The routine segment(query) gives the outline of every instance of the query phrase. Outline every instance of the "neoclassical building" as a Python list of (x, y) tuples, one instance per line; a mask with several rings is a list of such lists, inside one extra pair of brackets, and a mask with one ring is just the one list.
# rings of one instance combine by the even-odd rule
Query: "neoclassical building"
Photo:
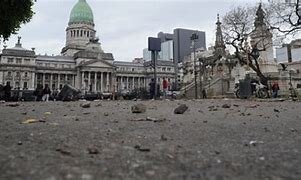
[[(96, 33), (92, 9), (85, 0), (78, 0), (71, 12), (66, 32), (66, 43), (60, 54), (55, 56), (37, 55), (34, 48), (29, 50), (22, 47), (20, 36), (14, 48), (10, 48), (4, 47), (0, 56), (0, 84), (5, 84), (9, 81), (13, 88), (29, 89), (33, 91), (39, 84), (44, 86), (48, 85), (52, 89), (60, 89), (66, 84), (72, 85), (84, 92), (109, 92), (125, 90), (130, 91), (137, 88), (147, 88), (150, 81), (153, 76), (153, 70), (151, 62), (133, 62), (115, 61), (112, 53), (107, 53), (102, 50), (100, 40), (96, 37)], [(175, 72), (173, 63), (168, 61), (158, 61), (158, 83), (164, 77), (169, 80), (171, 85), (174, 82)]]

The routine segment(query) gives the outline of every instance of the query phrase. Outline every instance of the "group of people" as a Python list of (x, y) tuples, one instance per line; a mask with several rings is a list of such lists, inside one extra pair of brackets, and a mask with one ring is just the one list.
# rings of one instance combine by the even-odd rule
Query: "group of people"
[(44, 88), (43, 87), (42, 85), (38, 85), (34, 92), (35, 100), (36, 101), (44, 101), (48, 102), (49, 101), (51, 94), (55, 100), (55, 97), (59, 94), (59, 90), (58, 89), (53, 91), (53, 93), (51, 90), (47, 84), (46, 84)]
[[(150, 83), (149, 86), (150, 97), (151, 99), (155, 99), (156, 97), (156, 91), (155, 93), (156, 89), (154, 88), (157, 88), (157, 97), (160, 96), (160, 83), (157, 83), (157, 87), (155, 87), (155, 82), (154, 78), (152, 78)], [(163, 97), (166, 98), (168, 89), (169, 83), (164, 77), (163, 79), (162, 85), (163, 89)]]

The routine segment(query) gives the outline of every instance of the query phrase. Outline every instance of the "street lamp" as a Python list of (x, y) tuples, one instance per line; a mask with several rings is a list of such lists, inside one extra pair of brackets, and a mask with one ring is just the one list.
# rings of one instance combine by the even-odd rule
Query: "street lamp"
[(191, 38), (191, 39), (194, 56), (194, 60), (193, 58), (194, 62), (194, 74), (195, 90), (195, 99), (199, 98), (198, 97), (197, 88), (197, 79), (196, 64), (196, 52), (195, 43), (198, 38), (198, 35), (195, 33), (194, 32), (190, 38)]

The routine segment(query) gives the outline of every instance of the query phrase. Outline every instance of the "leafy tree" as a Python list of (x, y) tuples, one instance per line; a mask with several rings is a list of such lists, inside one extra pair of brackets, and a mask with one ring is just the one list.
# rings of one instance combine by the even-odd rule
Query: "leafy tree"
[(31, 19), (34, 13), (32, 10), (32, 6), (33, 6), (35, 0), (1, 0), (0, 3), (0, 40), (7, 40), (11, 35), (16, 33), (20, 28), (21, 25), (29, 22)]

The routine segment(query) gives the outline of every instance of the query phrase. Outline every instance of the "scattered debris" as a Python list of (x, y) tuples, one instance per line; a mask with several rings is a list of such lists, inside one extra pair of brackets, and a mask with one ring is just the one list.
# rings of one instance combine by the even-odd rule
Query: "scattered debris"
[(260, 105), (258, 104), (252, 104), (254, 105), (245, 106), (248, 108), (256, 108)]
[(232, 106), (229, 104), (226, 104), (222, 105), (222, 108), (230, 108)]
[(156, 123), (161, 122), (163, 122), (167, 120), (166, 118), (160, 118), (160, 119), (149, 117), (145, 117), (147, 118), (140, 118), (129, 120), (132, 121), (151, 121)]
[(290, 127), (290, 131), (293, 132), (297, 132), (297, 129), (291, 128)]
[(233, 104), (234, 107), (239, 107), (239, 105), (237, 104)]
[(99, 154), (99, 153), (98, 149), (94, 146), (91, 146), (87, 148), (88, 153), (91, 154)]
[(107, 113), (104, 113), (104, 116), (109, 116), (109, 113), (105, 112)]
[(88, 115), (92, 113), (89, 112), (83, 112), (84, 115)]
[(23, 144), (22, 141), (17, 141), (19, 142), (16, 144), (21, 145)]
[(51, 115), (53, 113), (49, 112), (45, 112), (44, 115)]
[(255, 141), (257, 140), (253, 141), (250, 141), (249, 144), (250, 145), (256, 146), (258, 144), (263, 144), (265, 142), (261, 141)]
[(265, 159), (265, 157), (259, 157), (259, 160), (264, 161)]
[(202, 122), (204, 123), (208, 123), (208, 121), (206, 120), (204, 121)]
[(270, 130), (266, 127), (264, 127), (265, 132), (270, 132)]
[(217, 111), (217, 109), (218, 111), (217, 106), (209, 106), (208, 109), (209, 107), (209, 111)]
[(144, 152), (150, 152), (150, 148), (141, 147), (140, 145), (136, 145), (133, 147), (139, 151)]
[(280, 113), (281, 112), (277, 109), (274, 109), (274, 112)]
[(102, 105), (103, 104), (99, 103), (94, 106), (96, 107), (101, 107)]
[(62, 153), (60, 154), (71, 156), (71, 152), (62, 148), (57, 148), (56, 151)]
[(181, 104), (181, 105), (177, 107), (174, 111), (174, 114), (183, 114), (188, 110), (188, 106), (185, 104)]
[(40, 121), (36, 119), (35, 119), (28, 119), (24, 121), (23, 120), (22, 124), (27, 124), (36, 123)]
[(16, 102), (17, 103), (9, 103), (5, 106), (13, 107), (17, 107), (21, 105), (20, 104)]
[(91, 103), (89, 102), (85, 102), (87, 103), (82, 103), (80, 106), (83, 108), (90, 108), (91, 107)]
[(27, 112), (22, 112), (24, 113), (20, 113), (23, 115), (27, 115)]
[(146, 106), (143, 104), (138, 104), (131, 107), (131, 109), (132, 113), (142, 113), (146, 112)]
[(167, 141), (168, 140), (166, 136), (163, 134), (162, 134), (160, 138), (162, 141)]

